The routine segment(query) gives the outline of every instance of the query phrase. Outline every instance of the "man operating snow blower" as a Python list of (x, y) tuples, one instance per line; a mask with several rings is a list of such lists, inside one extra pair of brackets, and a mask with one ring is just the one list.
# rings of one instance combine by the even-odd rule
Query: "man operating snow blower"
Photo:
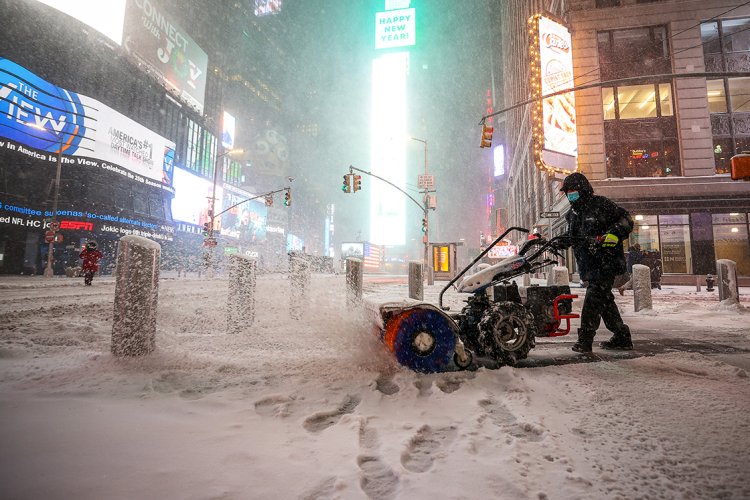
[(605, 197), (596, 195), (587, 178), (582, 173), (573, 173), (565, 178), (561, 190), (568, 198), (571, 208), (566, 215), (568, 234), (557, 246), (562, 249), (572, 246), (581, 280), (588, 282), (581, 317), (577, 341), (571, 350), (582, 353), (590, 353), (596, 331), (602, 318), (607, 329), (614, 333), (611, 339), (600, 343), (601, 348), (628, 350), (633, 348), (629, 327), (622, 320), (612, 292), (615, 277), (627, 271), (622, 242), (633, 230), (633, 222), (628, 212)]

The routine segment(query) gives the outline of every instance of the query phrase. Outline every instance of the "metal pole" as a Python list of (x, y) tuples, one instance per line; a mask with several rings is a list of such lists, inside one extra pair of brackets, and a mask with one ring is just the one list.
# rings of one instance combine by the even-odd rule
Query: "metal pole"
[[(59, 193), (61, 170), (61, 160), (63, 145), (63, 138), (61, 134), (57, 158), (57, 162), (53, 203), (53, 210), (52, 222), (57, 222), (57, 212)], [(47, 265), (43, 275), (47, 278), (51, 278), (54, 274), (53, 267), (53, 258), (54, 240), (49, 242), (48, 246)]]
[(209, 241), (206, 254), (206, 275), (209, 279), (214, 277), (213, 268), (213, 244), (214, 232), (216, 192), (217, 181), (219, 165), (219, 159), (227, 153), (221, 153), (223, 154), (218, 154), (215, 160), (213, 180), (212, 191), (212, 195), (210, 201), (210, 224), (208, 232), (208, 237)]

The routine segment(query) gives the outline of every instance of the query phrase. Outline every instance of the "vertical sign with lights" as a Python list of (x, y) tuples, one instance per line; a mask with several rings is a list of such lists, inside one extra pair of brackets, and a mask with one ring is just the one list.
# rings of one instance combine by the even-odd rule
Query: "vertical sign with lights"
[(576, 170), (578, 150), (576, 128), (575, 97), (573, 91), (542, 99), (542, 96), (574, 88), (571, 36), (569, 30), (561, 23), (547, 15), (538, 14), (531, 17), (528, 22), (532, 98), (536, 99), (532, 107), (532, 116), (535, 160), (537, 167), (551, 173), (558, 172), (567, 174)]
[[(374, 58), (372, 69), (371, 168), (373, 173), (388, 180), (401, 188), (405, 188), (406, 177), (405, 172), (406, 164), (405, 151), (407, 95), (406, 89), (409, 64), (409, 52), (402, 49), (416, 44), (416, 32), (415, 9), (409, 7), (409, 0), (388, 0), (385, 4), (386, 11), (375, 13), (375, 49), (388, 51)], [(370, 242), (379, 245), (403, 245), (405, 241), (405, 199), (397, 191), (383, 183), (373, 183), (370, 192)]]

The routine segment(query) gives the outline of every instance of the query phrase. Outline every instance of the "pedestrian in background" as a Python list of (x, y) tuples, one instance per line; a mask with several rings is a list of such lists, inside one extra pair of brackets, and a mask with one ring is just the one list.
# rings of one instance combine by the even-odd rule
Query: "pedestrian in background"
[(619, 287), (618, 291), (620, 295), (624, 295), (624, 291), (632, 288), (633, 277), (632, 272), (633, 265), (641, 263), (644, 255), (641, 249), (640, 244), (636, 243), (635, 245), (629, 247), (626, 266), (627, 264), (628, 281)]
[(628, 212), (605, 197), (594, 195), (594, 189), (582, 173), (573, 173), (565, 178), (561, 190), (569, 200), (571, 208), (566, 215), (568, 226), (567, 238), (561, 239), (560, 247), (572, 246), (581, 280), (588, 281), (578, 332), (578, 340), (572, 348), (575, 352), (588, 353), (592, 351), (593, 340), (601, 320), (614, 335), (611, 339), (600, 344), (603, 349), (633, 349), (629, 327), (623, 321), (616, 304), (612, 290), (615, 278), (627, 270), (622, 242), (633, 230), (633, 222)]
[(79, 258), (83, 259), (82, 271), (84, 275), (84, 283), (87, 287), (91, 285), (94, 276), (99, 269), (99, 261), (103, 256), (102, 252), (98, 250), (98, 246), (96, 241), (90, 240), (86, 244), (84, 249), (79, 253)]

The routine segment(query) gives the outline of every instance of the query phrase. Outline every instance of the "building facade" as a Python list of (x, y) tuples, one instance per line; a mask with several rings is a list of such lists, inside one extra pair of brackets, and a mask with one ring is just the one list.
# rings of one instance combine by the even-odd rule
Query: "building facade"
[[(55, 274), (62, 274), (65, 268), (78, 265), (77, 254), (83, 241), (95, 238), (104, 250), (103, 272), (114, 266), (116, 241), (125, 234), (139, 234), (162, 243), (162, 265), (168, 269), (201, 269), (203, 252), (203, 223), (210, 219), (209, 199), (214, 182), (217, 186), (217, 212), (254, 195), (286, 185), (288, 149), (283, 132), (281, 76), (268, 68), (285, 57), (279, 20), (254, 12), (251, 3), (243, 2), (212, 10), (198, 3), (185, 6), (175, 1), (128, 1), (125, 20), (135, 12), (156, 31), (166, 25), (198, 46), (197, 52), (185, 51), (185, 57), (206, 58), (188, 71), (181, 54), (172, 59), (174, 78), (195, 79), (197, 100), (154, 72), (147, 59), (132, 56), (131, 50), (146, 43), (126, 37), (122, 44), (78, 20), (38, 1), (2, 2), (9, 20), (0, 34), (0, 57), (3, 62), (3, 125), (0, 131), (0, 266), (0, 273), (42, 273), (48, 246), (44, 238), (56, 206), (60, 240), (53, 245)], [(262, 199), (230, 211), (217, 222), (218, 256), (240, 251), (265, 259), (270, 267), (286, 257), (289, 213), (279, 194), (271, 207)], [(86, 116), (84, 128), (59, 134), (50, 118), (75, 99), (55, 95), (82, 98), (84, 111), (72, 111), (65, 116), (68, 122)], [(119, 132), (120, 147), (115, 144), (112, 126), (108, 126), (107, 154), (123, 153), (102, 158), (100, 140), (105, 134), (96, 127), (123, 123), (155, 140), (143, 141), (130, 132)], [(149, 157), (155, 151), (169, 159), (162, 164), (145, 163), (144, 172), (157, 168), (150, 179), (128, 161), (141, 154)], [(225, 144), (224, 112), (230, 110), (237, 123), (238, 136)], [(56, 150), (62, 149), (59, 190), (55, 196)], [(48, 148), (29, 142), (28, 134), (42, 137), (50, 135)], [(232, 147), (246, 150), (239, 159), (225, 153)], [(53, 142), (64, 136), (62, 148)], [(33, 130), (34, 123), (48, 130)], [(255, 231), (246, 230), (251, 220)], [(15, 106), (20, 98), (25, 108)], [(160, 148), (172, 149), (167, 156)], [(134, 143), (145, 151), (134, 151)]]
[[(750, 182), (732, 181), (728, 172), (730, 156), (747, 149), (750, 136), (750, 77), (750, 6), (727, 0), (700, 1), (686, 0), (570, 0), (566, 2), (547, 2), (534, 7), (545, 9), (552, 4), (559, 6), (556, 14), (571, 30), (575, 86), (589, 86), (575, 92), (578, 147), (578, 170), (589, 177), (597, 193), (609, 197), (630, 211), (637, 224), (628, 244), (639, 243), (645, 251), (660, 251), (666, 282), (695, 283), (695, 276), (715, 273), (716, 259), (731, 259), (737, 263), (739, 276), (750, 277), (750, 243), (748, 239), (748, 214), (750, 210)], [(509, 142), (508, 208), (509, 223), (548, 229), (554, 234), (564, 230), (563, 219), (545, 220), (538, 216), (543, 211), (566, 212), (568, 205), (558, 191), (562, 176), (538, 172), (531, 158), (529, 131)], [(525, 19), (518, 19), (516, 28), (505, 32), (512, 45), (504, 48), (505, 60), (517, 67), (520, 79), (527, 64)], [(521, 124), (530, 119), (525, 109), (507, 118)], [(506, 94), (506, 103), (523, 101), (516, 88), (516, 94)]]

